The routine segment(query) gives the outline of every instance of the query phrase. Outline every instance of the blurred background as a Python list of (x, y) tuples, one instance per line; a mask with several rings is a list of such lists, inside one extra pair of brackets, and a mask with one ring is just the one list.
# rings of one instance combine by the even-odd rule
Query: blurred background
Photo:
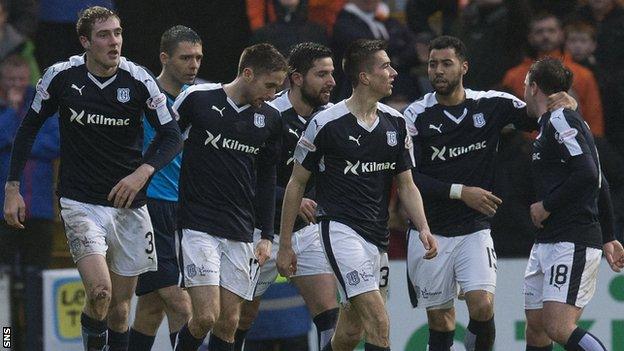
[[(209, 0), (135, 0), (131, 1), (89, 0), (0, 0), (0, 183), (5, 183), (13, 138), (34, 94), (34, 85), (47, 66), (82, 52), (75, 30), (76, 15), (87, 6), (98, 5), (115, 9), (121, 18), (124, 38), (122, 55), (146, 67), (157, 75), (161, 71), (158, 58), (160, 35), (170, 27), (179, 23), (193, 28), (203, 39), (204, 56), (199, 75), (205, 81), (224, 82), (234, 79), (239, 56), (245, 46), (260, 42), (270, 42), (286, 55), (290, 46), (298, 42), (313, 41), (325, 44), (334, 49), (337, 85), (332, 98), (335, 102), (349, 96), (350, 90), (340, 69), (341, 55), (349, 43), (358, 38), (383, 39), (389, 42), (388, 52), (399, 74), (393, 94), (385, 102), (400, 110), (432, 89), (426, 73), (429, 40), (443, 34), (459, 36), (468, 48), (469, 71), (464, 81), (465, 87), (477, 90), (497, 89), (521, 96), (524, 77), (533, 61), (544, 56), (558, 57), (574, 72), (575, 78), (571, 93), (578, 101), (580, 111), (592, 129), (601, 155), (602, 169), (610, 183), (618, 227), (616, 234), (621, 241), (624, 224), (624, 0)], [(63, 271), (70, 275), (50, 275), (50, 269), (73, 268), (60, 221), (54, 193), (59, 151), (58, 118), (50, 118), (38, 136), (22, 180), (22, 192), (27, 204), (26, 232), (16, 232), (0, 222), (0, 325), (12, 327), (12, 348), (18, 350), (44, 350), (47, 323), (57, 339), (76, 343), (74, 334), (63, 334), (63, 323), (71, 323), (73, 310), (82, 306), (84, 295), (73, 271)], [(494, 218), (492, 234), (499, 258), (518, 258), (521, 267), (532, 246), (534, 229), (528, 216), (528, 207), (534, 201), (529, 163), (532, 136), (509, 129), (503, 136), (499, 149), (494, 192), (505, 201)], [(392, 235), (390, 254), (400, 272), (405, 254), (405, 224), (393, 199)], [(624, 351), (624, 322), (621, 318), (610, 321), (613, 350)], [(619, 280), (603, 279), (606, 296), (622, 306), (624, 284)], [(299, 334), (284, 337), (306, 336), (311, 324), (304, 313)], [(391, 299), (407, 298), (398, 282)], [(257, 338), (274, 340), (280, 336), (260, 334)], [(52, 304), (52, 315), (45, 314), (47, 304)], [(285, 349), (274, 343), (267, 350)], [(408, 334), (402, 344), (410, 345)], [(499, 273), (499, 282), (507, 278)], [(521, 301), (519, 292), (514, 301)]]

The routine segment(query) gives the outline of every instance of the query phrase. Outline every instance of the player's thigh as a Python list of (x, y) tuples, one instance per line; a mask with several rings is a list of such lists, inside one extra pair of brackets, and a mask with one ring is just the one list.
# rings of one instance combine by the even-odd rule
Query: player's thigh
[(411, 229), (408, 233), (407, 266), (408, 278), (408, 291), (413, 307), (426, 308), (443, 305), (451, 301), (450, 307), (453, 306), (452, 302), (457, 295), (457, 286), (453, 267), (454, 257), (453, 253), (457, 242), (456, 238), (434, 235), (438, 242), (438, 254), (434, 259), (428, 260), (424, 259), (425, 250), (419, 238), (419, 233)]
[(352, 297), (371, 291), (378, 291), (380, 283), (380, 262), (382, 254), (376, 246), (366, 241), (350, 227), (339, 222), (331, 221), (323, 221), (320, 223), (321, 231), (321, 238), (324, 250), (331, 267), (338, 281), (338, 289), (341, 297), (341, 301), (345, 303)]
[(239, 329), (247, 330), (250, 328), (258, 314), (261, 301), (261, 297), (254, 297), (254, 300), (250, 301), (244, 301), (241, 306), (241, 309), (239, 325)]
[[(276, 263), (276, 257), (277, 251), (279, 247), (279, 236), (276, 236), (275, 242), (272, 244), (272, 248), (271, 257), (267, 260), (264, 263), (260, 268), (254, 293), (254, 298), (262, 296), (275, 281), (278, 275)], [(260, 240), (260, 230), (256, 229), (254, 232), (254, 248)]]
[(260, 272), (260, 267), (256, 256), (255, 255), (253, 243), (235, 241), (233, 240), (227, 240), (223, 248), (222, 260), (220, 271), (220, 286), (225, 289), (241, 298), (249, 301), (253, 300), (254, 293)]
[(220, 290), (219, 286), (213, 285), (205, 285), (203, 286), (193, 286), (188, 288), (187, 291), (190, 297), (192, 304), (192, 313), (193, 319), (209, 319), (214, 322), (218, 318), (220, 309)]
[(524, 309), (528, 312), (532, 310), (539, 310), (540, 316), (543, 305), (544, 272), (540, 260), (543, 251), (540, 247), (544, 244), (535, 243), (532, 247), (525, 271), (523, 288), (524, 302)]
[(77, 268), (79, 272), (88, 297), (93, 297), (93, 295), (98, 294), (103, 289), (107, 291), (110, 298), (112, 290), (111, 279), (105, 257), (99, 254), (92, 254), (82, 257), (77, 263)]
[(565, 303), (552, 301), (544, 301), (543, 314), (543, 324), (547, 334), (552, 339), (560, 343), (564, 342), (565, 343), (572, 331), (576, 328), (576, 324), (582, 313), (582, 309), (573, 305)]
[(110, 270), (122, 276), (137, 276), (142, 273), (149, 271), (156, 271), (158, 267), (155, 238), (151, 221), (147, 207), (145, 205), (138, 208), (116, 208), (111, 211), (108, 219), (109, 227), (107, 233), (107, 241), (109, 245), (108, 261)]
[(490, 234), (490, 230), (486, 229), (467, 235), (460, 237), (461, 241), (457, 245), (453, 254), (455, 256), (454, 267), (457, 282), (465, 293), (475, 290), (482, 290), (494, 294), (496, 285), (496, 276), (497, 264), (493, 241)]
[(220, 281), (220, 273), (225, 239), (213, 236), (207, 233), (189, 229), (183, 229), (178, 232), (180, 269), (183, 277), (182, 282), (184, 287), (188, 288), (199, 286), (218, 286)]
[(111, 271), (110, 274), (112, 286), (112, 294), (111, 305), (114, 305), (118, 303), (129, 303), (135, 290), (137, 278), (136, 276), (123, 276)]
[(141, 317), (139, 316), (145, 316), (153, 318), (157, 316), (163, 316), (164, 310), (164, 302), (161, 298), (157, 292), (153, 292), (138, 297), (137, 299), (136, 306), (135, 321)]
[(336, 280), (333, 274), (319, 274), (315, 275), (309, 275), (292, 277), (291, 281), (297, 288), (304, 300), (313, 317), (327, 310), (335, 308), (338, 306), (337, 299)]
[[(350, 299), (350, 303), (352, 307), (358, 314), (363, 324), (368, 333), (371, 330), (366, 326), (377, 328), (383, 327), (383, 326), (387, 327), (389, 322), (384, 300), (379, 291), (369, 291), (356, 296)], [(380, 332), (383, 330), (376, 330)], [(384, 331), (388, 333), (388, 330)]]
[(542, 258), (542, 265), (544, 269), (543, 290), (543, 302), (549, 301), (558, 302), (582, 308), (588, 303), (595, 293), (598, 271), (602, 253), (601, 250), (567, 242), (561, 242), (559, 243), (542, 245), (544, 252)]
[[(221, 306), (220, 311), (220, 319), (222, 318), (227, 320), (232, 319), (238, 320), (241, 310), (241, 306), (244, 300), (241, 296), (221, 286), (220, 291), (220, 302)], [(229, 326), (232, 327), (237, 327), (235, 326)]]
[(105, 226), (110, 208), (84, 203), (66, 198), (60, 198), (60, 214), (64, 225), (65, 233), (70, 252), (74, 261), (79, 267), (85, 264), (78, 264), (83, 258), (95, 254), (106, 257), (108, 249), (107, 239), (107, 227)]

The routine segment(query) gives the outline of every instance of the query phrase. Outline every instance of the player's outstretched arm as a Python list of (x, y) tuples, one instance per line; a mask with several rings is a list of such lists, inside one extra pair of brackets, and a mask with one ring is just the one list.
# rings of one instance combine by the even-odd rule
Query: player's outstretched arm
[(571, 96), (566, 92), (557, 92), (559, 93), (552, 94), (548, 96), (547, 107), (549, 111), (553, 111), (562, 108), (566, 108), (572, 110), (576, 110), (578, 107), (578, 102)]
[(431, 233), (425, 215), (422, 199), (420, 192), (413, 181), (411, 170), (407, 170), (400, 173), (396, 176), (397, 182), (397, 189), (399, 197), (404, 208), (410, 219), (414, 224), (419, 232), (419, 237), (425, 248), (427, 250), (424, 256), (425, 259), (431, 259), (437, 255), (437, 242)]
[(295, 161), (292, 174), (286, 188), (282, 208), (282, 212), (280, 228), (280, 246), (278, 252), (276, 261), (278, 269), (281, 275), (288, 277), (296, 272), (297, 259), (292, 247), (292, 232), (297, 215), (298, 215), (305, 188), (310, 176), (311, 172), (306, 169), (297, 161)]
[(459, 193), (459, 197), (467, 206), (488, 216), (494, 216), (498, 208), (502, 203), (502, 200), (489, 191), (478, 187), (461, 186)]

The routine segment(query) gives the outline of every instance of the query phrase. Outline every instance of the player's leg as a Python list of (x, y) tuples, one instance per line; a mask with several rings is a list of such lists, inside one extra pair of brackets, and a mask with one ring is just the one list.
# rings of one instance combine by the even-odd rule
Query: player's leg
[(188, 288), (188, 292), (191, 300), (192, 308), (192, 317), (179, 331), (176, 344), (175, 351), (195, 351), (202, 343), (208, 333), (212, 330), (219, 315), (220, 293), (219, 286), (212, 285), (210, 286), (196, 286)]
[(163, 302), (157, 292), (151, 292), (144, 295), (138, 296), (133, 324), (130, 330), (129, 343), (129, 349), (139, 351), (148, 351), (152, 348), (158, 328), (160, 325), (164, 316), (164, 309)]
[(188, 293), (176, 285), (160, 289), (157, 292), (162, 302), (167, 318), (170, 335), (170, 339), (173, 345), (178, 332), (186, 322), (188, 322), (191, 317), (191, 302)]
[(525, 300), (526, 330), (526, 351), (552, 351), (553, 346), (552, 341), (546, 333), (543, 322), (543, 289), (544, 275), (542, 266), (540, 262), (540, 256), (544, 255), (542, 247), (545, 244), (534, 244), (531, 251), (525, 272), (523, 293)]
[[(235, 333), (234, 351), (242, 351), (246, 336), (254, 321), (258, 314), (260, 304), (262, 296), (276, 279), (278, 274), (275, 260), (279, 246), (279, 236), (276, 236), (272, 248), (271, 256), (260, 269), (254, 293), (254, 297), (252, 301), (245, 301), (242, 303), (240, 317), (237, 329)], [(259, 242), (261, 238), (259, 229), (254, 230), (254, 247)]]
[(454, 250), (458, 240), (451, 237), (435, 236), (438, 241), (438, 256), (432, 260), (424, 260), (425, 249), (419, 239), (419, 233), (412, 229), (408, 233), (407, 268), (408, 274), (408, 291), (413, 307), (426, 308), (429, 328), (429, 351), (449, 351), (453, 344), (455, 328), (455, 319), (454, 300), (457, 294), (457, 285), (453, 268), (454, 257)]
[(336, 284), (336, 279), (329, 265), (320, 240), (317, 225), (308, 225), (293, 234), (293, 247), (297, 256), (297, 273), (290, 281), (297, 287), (311, 314), (317, 331), (318, 349), (320, 350), (331, 341), (338, 316), (338, 308)]
[(110, 351), (123, 351), (128, 350), (129, 334), (128, 327), (131, 299), (135, 290), (137, 277), (135, 276), (123, 276), (111, 271), (110, 273), (112, 285), (112, 295), (109, 307), (107, 325), (108, 323), (108, 343)]
[(543, 309), (535, 309), (529, 310), (525, 310), (526, 320), (526, 324), (525, 337), (527, 346), (526, 347), (526, 351), (552, 351), (553, 347), (552, 341), (548, 336), (544, 327), (543, 320)]
[(300, 276), (292, 278), (291, 282), (295, 285), (302, 296), (309, 310), (313, 317), (313, 321), (316, 327), (319, 349), (320, 350), (331, 341), (338, 317), (338, 305), (337, 301), (335, 277), (331, 274), (314, 275)]
[(225, 245), (225, 239), (213, 236), (206, 233), (187, 229), (176, 232), (180, 246), (179, 258), (180, 262), (180, 270), (183, 276), (183, 283), (190, 297), (192, 309), (192, 317), (179, 331), (176, 344), (175, 351), (195, 351), (202, 343), (207, 334), (213, 327), (219, 316), (220, 294), (219, 285), (222, 260), (222, 251)]
[(261, 296), (257, 296), (251, 301), (245, 301), (242, 303), (240, 317), (237, 329), (235, 335), (234, 347), (234, 351), (242, 351), (246, 336), (254, 321), (258, 314), (261, 300)]
[(455, 262), (454, 267), (457, 281), (464, 292), (470, 318), (464, 343), (468, 351), (488, 351), (493, 348), (495, 337), (494, 310), (494, 295), (496, 283), (496, 256), (489, 230), (482, 230), (475, 233), (456, 238), (460, 240), (455, 249)]
[(356, 296), (350, 300), (350, 302), (360, 318), (365, 334), (366, 342), (366, 346), (365, 350), (389, 350), (390, 343), (389, 340), (389, 320), (384, 301), (379, 291), (370, 291)]
[(549, 257), (552, 261), (544, 267), (550, 267), (546, 272), (544, 279), (544, 286), (543, 325), (549, 338), (565, 346), (566, 350), (583, 351), (602, 351), (606, 350), (601, 341), (595, 336), (576, 326), (577, 321), (581, 314), (583, 309), (595, 292), (598, 270), (602, 254), (601, 250), (571, 243), (564, 242), (548, 245), (551, 250)]
[(106, 345), (107, 337), (107, 331), (106, 318), (112, 294), (111, 281), (105, 257), (98, 254), (93, 254), (84, 257), (77, 261), (77, 266), (86, 294), (86, 302), (81, 316), (82, 336), (85, 351), (103, 350)]
[(210, 337), (209, 346), (209, 351), (230, 351), (234, 346), (235, 336), (241, 312), (241, 306), (244, 300), (251, 301), (254, 296), (254, 291), (256, 288), (260, 271), (260, 267), (254, 253), (254, 244), (231, 240), (227, 240), (223, 252), (223, 256), (220, 273), (221, 279), (220, 283), (221, 287), (221, 310)]
[(339, 351), (346, 350), (350, 351), (354, 349), (362, 339), (364, 335), (364, 328), (358, 313), (351, 305), (345, 304), (340, 307), (338, 319), (333, 337), (331, 337), (330, 342), (326, 344), (322, 350), (325, 351)]
[(86, 293), (86, 301), (81, 318), (83, 342), (85, 350), (101, 350), (105, 347), (107, 338), (106, 317), (111, 299), (112, 291), (109, 269), (106, 260), (108, 246), (106, 242), (106, 233), (101, 224), (106, 216), (103, 207), (83, 203), (65, 198), (60, 198), (61, 217), (63, 221), (70, 252), (80, 274)]

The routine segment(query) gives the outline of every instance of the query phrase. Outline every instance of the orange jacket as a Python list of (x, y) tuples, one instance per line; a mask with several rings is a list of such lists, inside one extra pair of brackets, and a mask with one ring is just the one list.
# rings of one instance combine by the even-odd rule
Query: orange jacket
[[(326, 29), (328, 33), (331, 33), (338, 13), (342, 8), (347, 0), (309, 0), (307, 4), (308, 8), (308, 17), (310, 21), (323, 25)], [(249, 21), (251, 30), (254, 31), (262, 27), (267, 24), (265, 20), (268, 16), (268, 23), (273, 23), (276, 19), (273, 1), (259, 0), (246, 0), (247, 14)]]
[[(543, 57), (547, 56), (561, 59), (564, 65), (573, 72), (574, 78), (570, 94), (574, 96), (577, 100), (579, 105), (579, 111), (588, 124), (594, 136), (604, 136), (604, 125), (603, 112), (598, 85), (594, 76), (590, 70), (575, 62), (573, 60), (569, 54), (558, 51), (541, 56)], [(523, 62), (507, 71), (502, 82), (503, 87), (508, 89), (519, 98), (523, 98), (524, 92), (524, 81), (531, 65), (536, 61), (531, 58), (525, 58)]]

